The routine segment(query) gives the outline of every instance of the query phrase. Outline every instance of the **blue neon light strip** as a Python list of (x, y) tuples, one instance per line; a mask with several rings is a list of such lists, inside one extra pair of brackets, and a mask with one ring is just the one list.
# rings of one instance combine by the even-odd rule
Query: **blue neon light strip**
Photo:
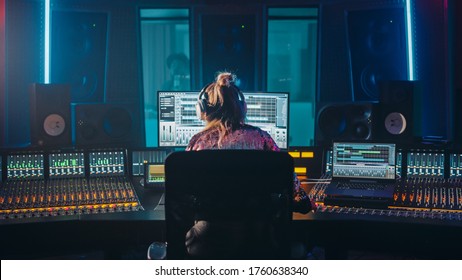
[(45, 46), (44, 49), (45, 53), (44, 54), (44, 83), (50, 83), (50, 0), (46, 0), (44, 1), (45, 9), (45, 32), (44, 36), (45, 36), (44, 42)]
[(411, 0), (406, 0), (406, 17), (407, 25), (406, 23), (407, 30), (407, 34), (408, 58), (408, 62), (409, 80), (414, 80), (414, 66), (413, 47), (413, 43), (412, 30), (413, 30), (412, 26), (411, 9)]

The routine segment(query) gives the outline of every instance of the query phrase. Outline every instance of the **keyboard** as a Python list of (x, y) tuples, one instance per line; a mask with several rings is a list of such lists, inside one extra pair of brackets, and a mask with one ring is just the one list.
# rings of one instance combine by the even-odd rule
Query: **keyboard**
[(337, 189), (350, 190), (385, 190), (387, 187), (387, 185), (374, 183), (356, 183), (347, 182), (343, 183), (338, 183), (337, 188)]

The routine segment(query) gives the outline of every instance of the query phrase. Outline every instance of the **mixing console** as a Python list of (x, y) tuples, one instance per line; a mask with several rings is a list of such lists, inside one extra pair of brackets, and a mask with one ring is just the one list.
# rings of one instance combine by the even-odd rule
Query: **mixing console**
[(460, 178), (447, 180), (439, 178), (412, 178), (401, 181), (397, 184), (393, 198), (393, 204), (389, 208), (427, 209), (443, 210), (462, 210), (462, 179)]
[(125, 170), (125, 151), (121, 150), (111, 151), (30, 153), (12, 154), (7, 156), (7, 164), (6, 169), (7, 177), (0, 190), (0, 219), (52, 216), (60, 216), (99, 213), (133, 211), (141, 210), (141, 205), (133, 185), (126, 175)]
[(334, 205), (324, 205), (325, 194), (325, 190), (331, 177), (332, 171), (330, 158), (332, 153), (329, 150), (326, 154), (327, 158), (326, 163), (324, 168), (326, 171), (312, 188), (309, 193), (309, 197), (313, 199), (322, 206), (319, 210), (323, 212), (342, 213), (353, 213), (390, 216), (404, 216), (425, 218), (460, 219), (462, 214), (462, 155), (454, 153), (446, 153), (442, 151), (436, 151), (422, 150), (416, 151), (398, 151), (397, 156), (396, 171), (398, 175), (396, 182), (392, 201), (387, 210), (381, 210), (341, 207)]
[(395, 209), (375, 209), (359, 208), (343, 207), (320, 205), (317, 209), (317, 213), (324, 213), (341, 214), (346, 216), (357, 217), (361, 217), (369, 216), (377, 218), (384, 217), (382, 218), (392, 217), (414, 219), (424, 219), (441, 220), (458, 222), (462, 222), (462, 212), (436, 211), (411, 211)]

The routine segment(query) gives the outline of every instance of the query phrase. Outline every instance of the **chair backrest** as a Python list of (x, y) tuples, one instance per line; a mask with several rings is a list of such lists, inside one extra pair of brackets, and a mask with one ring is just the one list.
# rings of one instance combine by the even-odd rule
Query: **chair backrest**
[(274, 152), (247, 150), (207, 150), (194, 152), (175, 152), (168, 156), (165, 162), (166, 182), (166, 195), (165, 199), (167, 242), (167, 259), (185, 259), (189, 258), (212, 259), (287, 259), (290, 253), (289, 238), (288, 234), (292, 217), (293, 185), (293, 158), (285, 152)]

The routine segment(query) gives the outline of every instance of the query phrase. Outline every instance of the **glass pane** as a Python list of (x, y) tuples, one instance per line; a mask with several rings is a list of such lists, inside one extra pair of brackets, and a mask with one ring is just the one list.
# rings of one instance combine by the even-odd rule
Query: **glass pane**
[(169, 17), (167, 18), (179, 17), (183, 17), (187, 18), (189, 15), (189, 10), (187, 9), (144, 9), (140, 11), (140, 14), (141, 18), (162, 18)]
[(273, 16), (294, 17), (298, 17), (296, 16), (303, 17), (316, 17), (318, 13), (318, 9), (316, 8), (273, 8), (269, 9), (268, 14), (271, 18)]
[(268, 22), (268, 50), (267, 89), (270, 91), (288, 91), (290, 94), (290, 103), (289, 146), (312, 146), (314, 142), (315, 102), (316, 83), (317, 31), (317, 20), (311, 19), (270, 19)]
[(191, 90), (190, 68), (189, 25), (189, 20), (167, 19), (157, 20), (150, 18), (150, 20), (141, 20), (141, 35), (142, 55), (143, 77), (146, 143), (147, 147), (154, 147), (158, 145), (157, 132), (157, 90)]

